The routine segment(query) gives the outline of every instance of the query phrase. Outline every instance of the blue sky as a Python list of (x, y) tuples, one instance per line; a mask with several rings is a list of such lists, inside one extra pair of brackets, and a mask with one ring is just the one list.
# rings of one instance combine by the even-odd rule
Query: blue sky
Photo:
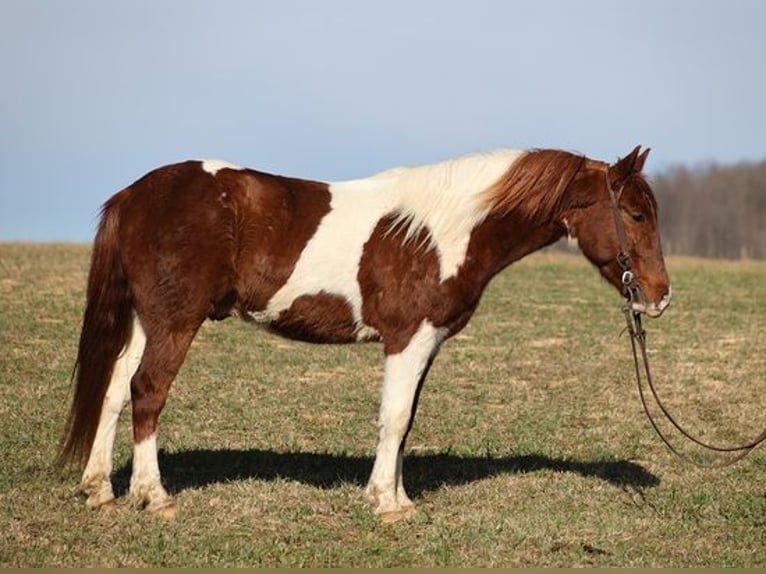
[(192, 158), (216, 157), (267, 171), (325, 180), (357, 178), (396, 165), (412, 165), (499, 147), (559, 147), (611, 161), (639, 144), (653, 148), (646, 170), (650, 173), (680, 164), (692, 166), (711, 161), (725, 164), (766, 158), (766, 3), (761, 0), (526, 1), (500, 0), (271, 1), (117, 0), (0, 0), (0, 240), (91, 241), (100, 206), (110, 195), (159, 165)]

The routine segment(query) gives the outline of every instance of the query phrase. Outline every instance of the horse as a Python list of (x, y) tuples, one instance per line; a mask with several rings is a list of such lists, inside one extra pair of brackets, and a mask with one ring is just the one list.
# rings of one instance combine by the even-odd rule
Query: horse
[(176, 514), (176, 503), (163, 486), (157, 456), (158, 419), (173, 381), (201, 324), (235, 316), (285, 337), (317, 343), (382, 342), (384, 372), (377, 423), (379, 434), (373, 466), (364, 492), (375, 513), (386, 522), (413, 516), (414, 506), (403, 485), (405, 443), (412, 427), (423, 382), (443, 342), (465, 328), (490, 280), (508, 265), (566, 236), (576, 241), (583, 255), (609, 284), (623, 290), (624, 268), (618, 255), (629, 255), (640, 297), (629, 299), (634, 311), (658, 317), (670, 303), (671, 291), (663, 257), (654, 195), (642, 172), (649, 150), (638, 147), (612, 164), (560, 149), (501, 150), (466, 155), (434, 164), (394, 168), (362, 179), (322, 182), (257, 171), (219, 160), (191, 160), (155, 168), (104, 202), (93, 246), (73, 381), (72, 401), (59, 452), (59, 462), (84, 464), (80, 488), (90, 509), (116, 504), (111, 482), (113, 445), (120, 412), (131, 403), (133, 458), (128, 497), (137, 508), (169, 517)]

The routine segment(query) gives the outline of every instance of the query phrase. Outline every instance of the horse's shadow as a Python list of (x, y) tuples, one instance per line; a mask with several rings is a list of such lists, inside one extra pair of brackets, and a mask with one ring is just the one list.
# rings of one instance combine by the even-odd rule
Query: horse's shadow
[[(365, 485), (374, 461), (371, 457), (329, 453), (289, 452), (276, 452), (269, 450), (195, 449), (170, 453), (160, 450), (159, 461), (166, 487), (173, 493), (218, 483), (247, 479), (271, 480), (288, 479), (324, 489), (334, 488), (346, 484)], [(659, 478), (639, 464), (625, 460), (576, 461), (536, 454), (525, 454), (501, 457), (467, 456), (449, 453), (411, 454), (406, 456), (404, 477), (407, 490), (414, 498), (444, 486), (461, 485), (503, 474), (524, 474), (542, 471), (567, 472), (600, 479), (623, 489), (641, 490), (659, 485)], [(117, 490), (127, 489), (131, 469), (129, 460), (114, 476)]]

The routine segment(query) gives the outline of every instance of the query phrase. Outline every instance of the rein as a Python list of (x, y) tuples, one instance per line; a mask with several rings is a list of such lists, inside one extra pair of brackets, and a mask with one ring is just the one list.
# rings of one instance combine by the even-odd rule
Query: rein
[[(698, 466), (707, 467), (722, 467), (731, 465), (742, 459), (766, 439), (766, 429), (754, 439), (742, 445), (730, 446), (713, 445), (701, 440), (693, 435), (677, 422), (662, 402), (656, 390), (651, 376), (646, 343), (646, 332), (643, 328), (641, 320), (641, 312), (633, 310), (632, 303), (638, 301), (645, 302), (644, 296), (636, 280), (627, 246), (627, 238), (618, 203), (624, 184), (616, 194), (612, 188), (607, 171), (606, 176), (606, 185), (610, 196), (620, 249), (616, 259), (622, 270), (622, 291), (627, 303), (622, 308), (630, 338), (638, 389), (643, 409), (654, 430), (667, 447), (677, 456)], [(684, 436), (699, 446), (718, 453), (738, 453), (733, 459), (715, 464), (702, 464), (685, 456), (676, 449), (660, 429), (649, 409), (642, 379), (642, 365), (647, 384), (656, 403), (667, 420)]]

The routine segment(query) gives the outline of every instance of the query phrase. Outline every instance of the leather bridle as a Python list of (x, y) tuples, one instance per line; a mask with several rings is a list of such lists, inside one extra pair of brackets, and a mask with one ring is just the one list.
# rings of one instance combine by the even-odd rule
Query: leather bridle
[(606, 179), (606, 185), (610, 198), (619, 245), (619, 251), (616, 258), (619, 265), (622, 271), (621, 279), (622, 285), (622, 291), (626, 298), (630, 307), (635, 300), (645, 301), (643, 294), (637, 282), (635, 274), (632, 269), (632, 264), (628, 248), (627, 236), (619, 207), (619, 199), (622, 194), (625, 183), (623, 182), (617, 193), (614, 192), (610, 181), (607, 166), (605, 175)]
[[(651, 376), (646, 343), (646, 332), (643, 328), (641, 320), (642, 312), (635, 309), (633, 303), (637, 301), (645, 302), (645, 298), (638, 284), (632, 266), (624, 223), (620, 213), (619, 202), (625, 183), (623, 183), (616, 194), (612, 188), (607, 167), (606, 172), (606, 186), (610, 197), (619, 244), (617, 261), (622, 271), (622, 292), (626, 299), (623, 309), (630, 338), (638, 389), (643, 408), (654, 430), (665, 444), (674, 454), (699, 466), (717, 467), (731, 465), (743, 458), (766, 439), (766, 429), (754, 439), (741, 445), (729, 446), (712, 445), (694, 436), (675, 420), (659, 397)], [(649, 409), (642, 379), (642, 365), (648, 387), (654, 400), (665, 417), (681, 434), (694, 443), (708, 450), (720, 453), (737, 453), (734, 458), (720, 463), (703, 465), (684, 455), (674, 446), (660, 429)]]

